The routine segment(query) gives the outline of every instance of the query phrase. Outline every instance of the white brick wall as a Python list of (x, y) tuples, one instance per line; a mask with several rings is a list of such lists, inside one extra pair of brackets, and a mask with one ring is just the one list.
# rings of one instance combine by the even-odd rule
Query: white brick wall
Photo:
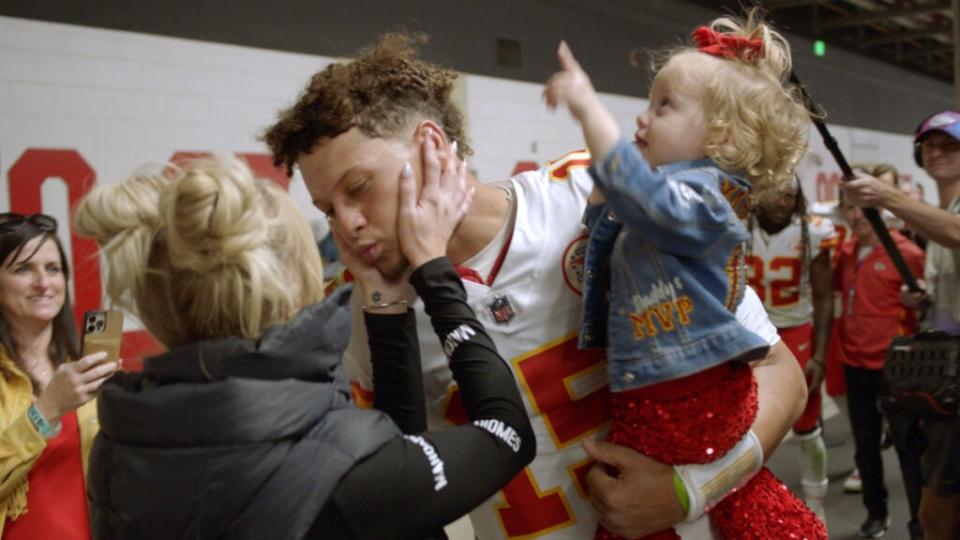
[[(541, 98), (542, 85), (472, 75), (467, 77), (467, 114), (471, 139), (475, 152), (472, 166), (482, 180), (490, 180), (508, 176), (518, 161), (531, 161), (541, 164), (560, 157), (568, 152), (585, 147), (579, 126), (566, 110), (549, 111)], [(603, 102), (610, 108), (625, 134), (630, 137), (635, 129), (634, 116), (646, 106), (646, 100), (622, 96), (602, 95)]]
[[(549, 113), (541, 99), (542, 85), (477, 76), (467, 76), (467, 111), (471, 138), (475, 152), (472, 167), (484, 181), (508, 176), (518, 161), (532, 161), (541, 164), (558, 157), (573, 149), (585, 147), (579, 127), (565, 110)], [(857, 128), (830, 126), (831, 132), (850, 163), (889, 163), (924, 186), (928, 201), (935, 204), (937, 200), (935, 184), (913, 163), (911, 137)], [(811, 125), (809, 143), (811, 151), (802, 162), (799, 172), (804, 184), (804, 190), (810, 197), (817, 193), (815, 182), (819, 173), (838, 173), (839, 169), (821, 141), (819, 134)], [(624, 136), (631, 137), (636, 128), (635, 116), (646, 107), (646, 99), (607, 94), (600, 97), (618, 121)]]
[[(167, 160), (175, 151), (266, 152), (255, 136), (274, 119), (276, 111), (292, 103), (311, 74), (331, 62), (330, 58), (126, 32), (0, 17), (0, 211), (9, 208), (7, 171), (26, 148), (75, 148), (96, 171), (98, 182), (118, 181), (143, 162)], [(465, 74), (465, 112), (475, 153), (470, 165), (484, 181), (506, 177), (520, 160), (541, 164), (584, 146), (581, 132), (566, 110), (548, 111), (541, 99), (542, 85)], [(866, 130), (832, 127), (850, 161), (889, 161), (926, 185), (929, 200), (935, 200), (935, 187), (912, 162), (909, 137)], [(643, 98), (602, 95), (627, 137), (635, 130), (635, 115), (647, 105)], [(800, 169), (810, 195), (818, 172), (838, 170), (814, 131), (811, 135), (811, 154)], [(299, 178), (295, 178), (290, 190), (309, 219), (319, 219)], [(67, 207), (63, 201), (44, 201), (51, 208)]]
[[(293, 101), (310, 75), (330, 61), (326, 58), (140, 34), (0, 17), (0, 210), (9, 208), (7, 170), (26, 148), (75, 148), (96, 171), (99, 183), (119, 180), (142, 162), (167, 160), (174, 151), (265, 152), (263, 145), (255, 140), (256, 134), (273, 121), (276, 112)], [(306, 214), (316, 219), (301, 184), (295, 182), (291, 188)]]
[[(98, 173), (98, 181), (116, 181), (144, 161), (165, 159), (176, 150), (265, 152), (255, 136), (274, 119), (275, 112), (293, 101), (310, 75), (333, 59), (328, 58), (141, 34), (0, 17), (0, 172), (4, 173), (26, 147), (76, 148)], [(542, 85), (466, 74), (466, 112), (475, 154), (471, 165), (483, 180), (508, 176), (518, 161), (546, 162), (584, 144), (578, 127), (566, 111), (548, 112), (541, 99)], [(851, 161), (890, 161), (927, 184), (928, 194), (936, 190), (912, 163), (908, 137), (864, 130), (833, 127), (834, 133)], [(644, 99), (604, 94), (603, 99), (628, 135), (634, 131), (634, 117), (645, 105)], [(836, 169), (814, 133), (810, 141), (821, 157), (805, 163), (804, 178), (811, 183), (817, 169)], [(316, 217), (305, 201), (303, 188), (295, 181), (292, 188), (307, 214)], [(0, 208), (8, 207), (6, 177), (3, 173)]]

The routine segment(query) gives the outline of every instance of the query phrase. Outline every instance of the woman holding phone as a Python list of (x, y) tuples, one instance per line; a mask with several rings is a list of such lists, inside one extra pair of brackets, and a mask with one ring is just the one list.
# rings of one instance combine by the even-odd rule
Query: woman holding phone
[(99, 399), (102, 428), (91, 457), (91, 513), (95, 538), (421, 538), (430, 536), (495, 493), (535, 456), (535, 440), (512, 374), (468, 306), (460, 278), (444, 255), (449, 237), (468, 208), (472, 194), (465, 191), (465, 166), (454, 154), (438, 156), (433, 140), (421, 145), (424, 185), (415, 187), (409, 163), (397, 174), (402, 205), (397, 225), (406, 234), (400, 247), (414, 272), (408, 278), (425, 303), (438, 336), (445, 344), (472, 423), (425, 434), (425, 418), (414, 312), (406, 307), (407, 278), (388, 279), (372, 266), (345, 252), (345, 261), (370, 303), (364, 306), (377, 385), (376, 405), (389, 413), (355, 408), (339, 360), (349, 338), (348, 296), (339, 291), (323, 302), (322, 267), (312, 233), (290, 197), (273, 183), (255, 180), (244, 163), (221, 159), (139, 173), (121, 183), (97, 188), (76, 208), (76, 227), (103, 246), (108, 265), (108, 294), (136, 314), (170, 352), (145, 360), (142, 373), (122, 373), (104, 385)]
[(47, 538), (91, 538), (85, 493), (86, 459), (98, 427), (94, 397), (98, 388), (116, 369), (116, 363), (103, 363), (105, 353), (98, 353), (81, 358), (67, 288), (69, 271), (62, 247), (56, 234), (57, 224), (55, 218), (42, 214), (25, 215), (7, 212), (0, 215), (0, 371), (0, 532), (4, 540)]

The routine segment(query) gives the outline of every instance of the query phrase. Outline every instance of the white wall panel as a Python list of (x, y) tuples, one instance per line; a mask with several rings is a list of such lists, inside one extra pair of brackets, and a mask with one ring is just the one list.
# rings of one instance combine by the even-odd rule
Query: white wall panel
[[(1, 172), (0, 209), (8, 208), (7, 170), (26, 148), (73, 148), (96, 170), (98, 181), (116, 181), (144, 161), (164, 161), (177, 151), (266, 152), (255, 136), (272, 121), (277, 111), (293, 101), (310, 75), (331, 61), (325, 58), (139, 34), (0, 17), (0, 168)], [(313, 213), (308, 204), (301, 204), (307, 214)]]
[[(30, 149), (74, 151), (91, 167), (97, 182), (117, 182), (143, 163), (165, 161), (177, 151), (266, 154), (266, 148), (255, 137), (274, 120), (277, 111), (293, 103), (311, 75), (334, 59), (321, 57), (117, 31), (0, 17), (0, 212), (10, 208), (10, 168)], [(566, 110), (548, 111), (541, 98), (542, 85), (483, 76), (464, 75), (461, 97), (475, 154), (469, 162), (481, 181), (508, 177), (520, 163), (540, 165), (584, 146), (581, 130)], [(933, 185), (911, 161), (910, 137), (860, 129), (832, 128), (850, 161), (890, 162), (926, 185), (928, 200), (936, 200)], [(837, 178), (837, 168), (814, 132), (810, 152), (800, 167), (807, 194), (813, 197), (832, 195), (831, 182)], [(626, 137), (633, 137), (636, 114), (646, 107), (645, 99), (606, 94), (600, 97), (611, 110)], [(55, 179), (42, 185), (43, 208), (67, 224), (68, 202), (66, 183)], [(320, 219), (298, 175), (289, 188), (307, 219)]]

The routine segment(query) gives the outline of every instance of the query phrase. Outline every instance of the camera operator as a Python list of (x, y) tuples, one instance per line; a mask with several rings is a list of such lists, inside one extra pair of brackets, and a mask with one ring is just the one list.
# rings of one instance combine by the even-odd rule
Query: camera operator
[[(960, 111), (947, 110), (930, 116), (919, 125), (915, 132), (914, 159), (937, 183), (940, 201), (940, 207), (928, 205), (873, 177), (865, 176), (847, 183), (843, 187), (845, 194), (851, 202), (860, 206), (884, 208), (892, 212), (914, 231), (928, 239), (925, 280), (920, 282), (924, 293), (913, 293), (903, 290), (901, 297), (905, 305), (918, 308), (925, 297), (933, 304), (926, 321), (930, 328), (960, 336)], [(960, 459), (960, 417), (924, 419), (923, 428), (929, 442), (923, 458), (924, 485), (920, 512), (920, 517), (927, 539), (954, 539), (960, 537)]]

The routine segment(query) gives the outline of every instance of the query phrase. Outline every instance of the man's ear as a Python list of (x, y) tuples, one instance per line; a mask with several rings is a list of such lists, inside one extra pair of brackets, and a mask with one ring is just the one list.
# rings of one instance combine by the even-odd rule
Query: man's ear
[(441, 127), (432, 120), (424, 119), (419, 122), (415, 127), (413, 135), (414, 141), (418, 146), (428, 139), (433, 139), (436, 144), (438, 151), (442, 151), (446, 149), (450, 143)]

